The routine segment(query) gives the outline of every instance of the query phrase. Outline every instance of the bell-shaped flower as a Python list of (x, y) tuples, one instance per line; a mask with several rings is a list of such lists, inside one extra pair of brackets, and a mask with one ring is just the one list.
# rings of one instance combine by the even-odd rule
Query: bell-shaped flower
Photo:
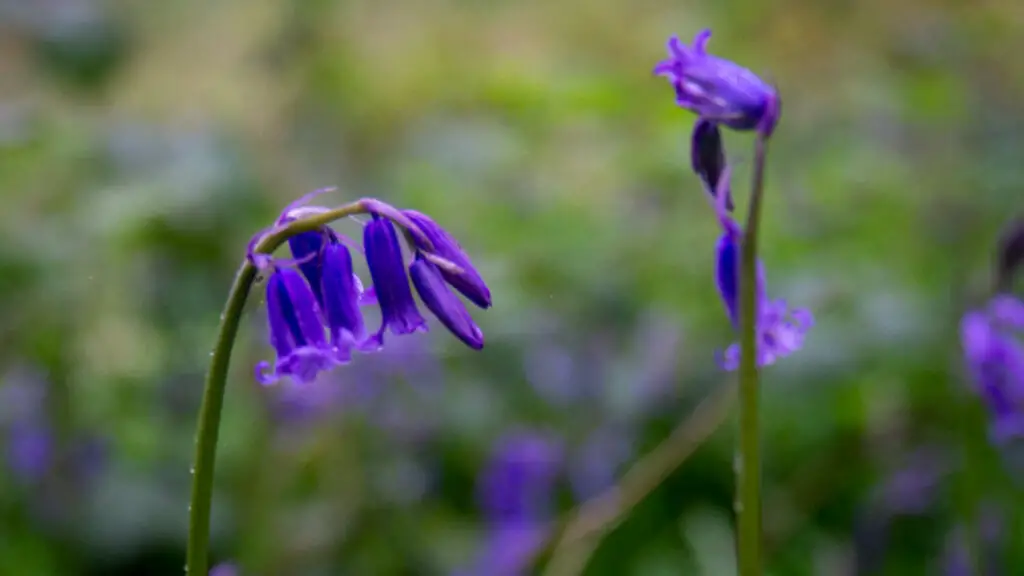
[(263, 384), (271, 384), (288, 375), (296, 382), (302, 384), (310, 382), (322, 371), (326, 371), (339, 363), (337, 356), (327, 342), (315, 297), (301, 274), (293, 268), (275, 266), (267, 282), (266, 294), (271, 344), (274, 348), (277, 356), (272, 366), (264, 360), (256, 365), (256, 379)]
[[(701, 179), (707, 192), (713, 197), (717, 192), (720, 179), (725, 169), (726, 164), (725, 153), (721, 132), (716, 124), (701, 117), (695, 124), (691, 139), (691, 165), (693, 170)], [(731, 212), (734, 207), (731, 196), (726, 198), (726, 208)], [(726, 187), (725, 191), (729, 194), (730, 190)]]
[(410, 274), (413, 284), (423, 303), (431, 312), (453, 334), (468, 346), (477, 350), (483, 348), (484, 342), (483, 333), (474, 322), (464, 304), (448, 287), (439, 268), (418, 254), (410, 268)]
[(323, 307), (324, 302), (321, 290), (322, 272), (322, 252), (333, 233), (326, 227), (322, 229), (304, 232), (291, 236), (288, 240), (289, 248), (303, 275), (312, 289), (318, 303)]
[(668, 42), (668, 59), (661, 62), (653, 69), (656, 74), (668, 77), (675, 91), (677, 104), (696, 113), (703, 118), (739, 130), (761, 129), (769, 134), (778, 118), (777, 94), (773, 88), (751, 71), (730, 61), (710, 55), (705, 50), (711, 35), (710, 30), (703, 30), (696, 36), (690, 48), (673, 35)]
[(328, 242), (322, 251), (320, 272), (322, 300), (322, 308), (332, 343), (342, 361), (350, 359), (351, 348), (362, 346), (366, 338), (366, 330), (360, 306), (362, 291), (359, 281), (353, 270), (352, 258), (348, 248), (339, 242)]
[[(491, 295), (489, 289), (467, 255), (453, 236), (424, 214), (411, 210), (403, 210), (403, 214), (420, 229), (433, 245), (431, 250), (426, 250), (451, 262), (460, 268), (463, 272), (457, 273), (450, 270), (439, 269), (441, 276), (453, 287), (477, 306), (485, 309), (491, 307)], [(417, 249), (424, 250), (428, 248), (417, 241)]]
[[(813, 317), (809, 310), (789, 307), (785, 300), (769, 300), (766, 290), (766, 278), (763, 263), (759, 260), (756, 266), (756, 292), (758, 319), (756, 324), (757, 362), (758, 366), (767, 366), (801, 348), (806, 334), (813, 325)], [(718, 244), (716, 262), (716, 283), (729, 319), (736, 329), (740, 329), (739, 304), (742, 230), (729, 214), (726, 205), (729, 194), (729, 172), (724, 170), (714, 197), (714, 205), (723, 233)], [(740, 344), (733, 344), (724, 351), (720, 360), (723, 368), (731, 371), (738, 369), (740, 356)]]
[(370, 222), (365, 225), (363, 232), (365, 254), (383, 320), (380, 329), (368, 338), (367, 347), (383, 345), (383, 333), (388, 329), (394, 334), (401, 335), (428, 330), (426, 320), (419, 314), (409, 283), (397, 234), (391, 221), (374, 213)]

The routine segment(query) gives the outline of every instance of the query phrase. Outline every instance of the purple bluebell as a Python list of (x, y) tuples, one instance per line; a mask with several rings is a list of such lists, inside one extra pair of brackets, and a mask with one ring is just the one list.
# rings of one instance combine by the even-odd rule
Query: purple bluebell
[[(691, 139), (691, 165), (693, 170), (701, 179), (708, 194), (714, 196), (719, 188), (719, 182), (726, 166), (725, 152), (720, 130), (715, 123), (704, 118), (699, 118), (695, 124)], [(732, 197), (727, 197), (726, 202), (726, 208), (731, 212), (734, 207)], [(726, 187), (725, 192), (731, 192)]]
[(751, 71), (730, 61), (707, 54), (706, 47), (711, 35), (710, 30), (703, 30), (696, 36), (690, 48), (673, 35), (668, 42), (668, 59), (661, 62), (654, 68), (655, 74), (666, 76), (670, 81), (675, 91), (677, 104), (696, 113), (702, 118), (738, 130), (748, 130), (759, 129), (769, 134), (778, 118), (778, 108), (776, 91)]
[(464, 304), (448, 287), (438, 267), (417, 254), (413, 263), (410, 267), (410, 274), (413, 284), (423, 303), (446, 328), (469, 347), (478, 350), (483, 348), (484, 338), (482, 331), (474, 322)]
[(419, 314), (409, 283), (397, 234), (391, 221), (374, 213), (371, 220), (365, 225), (363, 233), (365, 254), (382, 316), (382, 323), (378, 331), (369, 337), (368, 344), (380, 347), (383, 343), (384, 330), (390, 329), (393, 334), (399, 335), (428, 330), (426, 320)]
[[(771, 300), (767, 297), (764, 264), (759, 260), (757, 264), (757, 296), (758, 305), (757, 338), (757, 362), (759, 366), (767, 366), (801, 348), (806, 334), (813, 325), (813, 317), (809, 310), (789, 307), (785, 300)], [(739, 279), (742, 231), (729, 214), (725, 204), (728, 198), (729, 174), (726, 170), (722, 175), (715, 197), (714, 205), (723, 233), (718, 244), (716, 262), (716, 282), (728, 316), (734, 327), (739, 328)], [(730, 346), (722, 353), (721, 364), (727, 370), (735, 370), (739, 367), (740, 347), (738, 343)]]
[[(440, 274), (448, 283), (477, 306), (485, 309), (491, 307), (491, 296), (489, 288), (475, 268), (467, 255), (456, 240), (445, 230), (430, 218), (422, 213), (406, 209), (402, 213), (420, 229), (433, 245), (432, 253), (451, 262), (463, 270), (460, 274), (449, 270), (440, 269)], [(422, 250), (427, 248), (417, 241), (417, 248)]]
[(1024, 335), (1024, 303), (1010, 295), (998, 295), (984, 309), (968, 312), (961, 320), (961, 338), (967, 367), (977, 391), (987, 406), (992, 416), (991, 433), (994, 441), (1001, 443), (1016, 438), (1024, 438), (1024, 346), (1021, 339)]
[(332, 345), (336, 348), (340, 359), (346, 361), (350, 359), (352, 348), (362, 346), (367, 336), (360, 304), (363, 293), (361, 284), (353, 269), (352, 257), (348, 249), (328, 227), (320, 230), (300, 233), (289, 238), (289, 244), (294, 258), (312, 290), (327, 323)]
[(271, 345), (275, 348), (277, 357), (273, 365), (265, 361), (256, 364), (256, 379), (266, 386), (286, 376), (301, 384), (313, 381), (321, 371), (325, 371), (340, 363), (337, 353), (330, 347), (325, 336), (315, 295), (299, 272), (291, 268), (275, 266), (267, 282), (266, 293)]

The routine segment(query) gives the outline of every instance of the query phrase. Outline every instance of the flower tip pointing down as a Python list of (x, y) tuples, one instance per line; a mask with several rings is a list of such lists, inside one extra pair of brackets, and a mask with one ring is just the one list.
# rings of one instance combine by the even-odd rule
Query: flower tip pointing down
[[(438, 270), (445, 281), (477, 306), (483, 309), (489, 308), (492, 303), (490, 290), (464, 251), (454, 237), (429, 217), (419, 212), (405, 209), (402, 213), (420, 229), (433, 245), (433, 250), (426, 250), (451, 262), (461, 269), (463, 273), (456, 273), (443, 269)], [(427, 247), (418, 246), (422, 251)]]
[(306, 383), (315, 379), (319, 372), (328, 370), (341, 362), (338, 353), (327, 344), (315, 296), (300, 273), (290, 268), (280, 267), (274, 269), (267, 282), (267, 308), (271, 343), (276, 352), (276, 359), (273, 365), (265, 361), (256, 365), (256, 378), (262, 384), (269, 385), (286, 376), (293, 378), (297, 383)]
[(473, 321), (466, 308), (454, 293), (448, 289), (441, 272), (436, 265), (418, 256), (410, 267), (410, 274), (412, 281), (424, 304), (450, 332), (472, 349), (479, 350), (484, 347), (484, 336), (481, 330)]
[(420, 315), (411, 291), (397, 234), (391, 221), (374, 214), (364, 228), (364, 248), (369, 269), (382, 317), (381, 328), (368, 340), (368, 345), (372, 346), (376, 343), (383, 344), (383, 333), (388, 328), (394, 335), (401, 335), (428, 330), (426, 320)]

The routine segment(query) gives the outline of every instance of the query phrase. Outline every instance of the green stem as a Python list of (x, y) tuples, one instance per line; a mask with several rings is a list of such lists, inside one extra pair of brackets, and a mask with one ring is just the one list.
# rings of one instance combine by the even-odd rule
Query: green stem
[(762, 570), (761, 537), (761, 468), (759, 406), (759, 375), (757, 361), (757, 321), (758, 316), (757, 255), (759, 225), (762, 200), (767, 143), (767, 137), (759, 132), (756, 138), (751, 201), (742, 242), (740, 269), (740, 338), (741, 354), (739, 370), (739, 436), (737, 450), (736, 472), (737, 556), (739, 576), (760, 576)]
[[(214, 470), (219, 430), (230, 357), (247, 297), (257, 274), (257, 269), (247, 258), (237, 272), (224, 309), (207, 376), (197, 427), (191, 497), (186, 572), (189, 576), (203, 576), (207, 575), (210, 520)], [(264, 235), (253, 248), (253, 253), (270, 254), (290, 237), (299, 233), (314, 230), (344, 217), (370, 212), (378, 213), (389, 218), (415, 236), (422, 237), (422, 232), (391, 207), (371, 199), (363, 199), (356, 202), (301, 218), (274, 229)]]
[(247, 259), (237, 273), (224, 310), (206, 381), (197, 432), (192, 484), (186, 575), (207, 575), (208, 563), (209, 523), (212, 497), (214, 469), (223, 399), (230, 357), (244, 306), (251, 286), (256, 276), (256, 269)]
[(679, 423), (669, 436), (627, 470), (618, 483), (581, 505), (567, 516), (566, 520), (554, 528), (541, 549), (536, 551), (533, 568), (550, 553), (544, 574), (551, 576), (574, 576), (582, 573), (589, 559), (603, 537), (620, 523), (625, 515), (658, 488), (719, 426), (729, 415), (736, 393), (735, 386), (730, 382), (715, 390), (696, 407), (690, 417)]

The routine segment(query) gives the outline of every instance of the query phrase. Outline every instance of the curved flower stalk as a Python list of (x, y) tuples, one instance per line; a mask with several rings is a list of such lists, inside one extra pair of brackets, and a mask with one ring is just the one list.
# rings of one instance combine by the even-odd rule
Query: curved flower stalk
[[(739, 329), (740, 342), (726, 350), (720, 361), (725, 369), (739, 371), (740, 427), (736, 469), (737, 556), (740, 576), (758, 576), (762, 572), (761, 549), (760, 444), (759, 431), (759, 366), (767, 365), (799, 348), (812, 319), (807, 311), (791, 311), (783, 301), (769, 302), (764, 294), (764, 272), (757, 256), (757, 247), (768, 141), (780, 119), (780, 102), (776, 89), (743, 66), (707, 53), (707, 45), (712, 32), (703, 30), (688, 47), (673, 35), (668, 42), (669, 58), (655, 65), (654, 73), (666, 77), (672, 85), (677, 105), (699, 115), (692, 134), (691, 166), (711, 197), (724, 232), (718, 246), (716, 280), (730, 320)], [(741, 229), (729, 216), (733, 205), (721, 132), (722, 125), (736, 131), (755, 131), (754, 162), (750, 201), (745, 227)]]
[[(247, 297), (259, 274), (266, 274), (267, 314), (275, 360), (257, 363), (256, 379), (266, 385), (286, 378), (299, 385), (313, 381), (320, 373), (352, 361), (352, 352), (371, 352), (383, 346), (383, 333), (387, 328), (397, 335), (426, 330), (426, 322), (418, 313), (410, 288), (410, 274), (428, 309), (459, 338), (476, 350), (483, 347), (483, 334), (445, 284), (476, 291), (469, 299), (490, 302), (490, 293), (469, 260), (447, 232), (422, 215), (407, 216), (404, 212), (371, 197), (335, 208), (305, 205), (309, 200), (327, 189), (310, 193), (287, 207), (272, 227), (254, 236), (228, 295), (206, 379), (198, 422), (193, 476), (186, 571), (189, 575), (207, 575), (209, 526), (213, 476), (221, 413), (231, 352)], [(328, 227), (331, 222), (359, 214), (370, 214), (362, 247)], [(368, 288), (354, 275), (350, 246), (365, 253), (374, 285)], [(360, 306), (379, 304), (384, 322), (376, 333), (367, 335)], [(400, 228), (415, 258), (406, 264), (394, 226)], [(289, 243), (293, 258), (276, 258), (270, 255), (283, 244)], [(415, 220), (425, 223), (422, 229)]]

